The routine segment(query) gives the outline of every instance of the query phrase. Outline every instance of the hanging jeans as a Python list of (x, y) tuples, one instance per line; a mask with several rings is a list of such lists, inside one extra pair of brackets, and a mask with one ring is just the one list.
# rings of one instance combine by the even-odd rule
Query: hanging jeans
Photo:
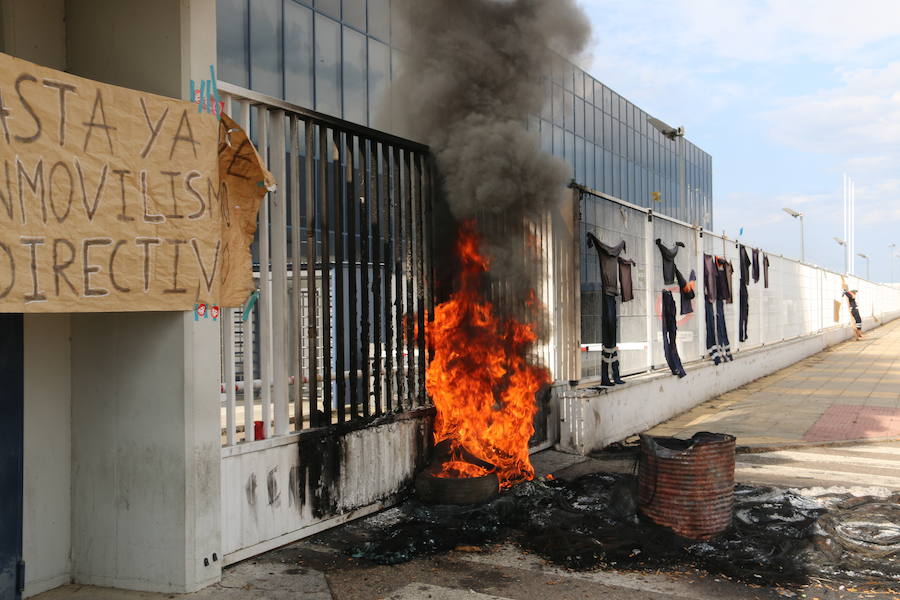
[(747, 285), (744, 281), (741, 281), (740, 287), (739, 316), (739, 342), (745, 342), (748, 338), (747, 328), (748, 324), (749, 304), (749, 295)]
[(715, 306), (707, 300), (705, 304), (706, 308), (705, 313), (706, 319), (706, 346), (710, 357), (716, 365), (724, 361), (733, 360), (728, 339), (724, 311), (724, 304), (723, 300), (717, 300)]
[(663, 290), (662, 295), (662, 321), (663, 347), (666, 360), (672, 374), (682, 377), (686, 375), (681, 362), (676, 343), (677, 332), (676, 317), (676, 308), (674, 299), (670, 290)]
[(602, 345), (601, 386), (609, 386), (626, 383), (620, 377), (617, 341), (617, 324), (618, 320), (616, 302), (616, 297), (612, 295), (602, 294), (602, 303), (601, 341)]
[(717, 343), (723, 360), (731, 361), (733, 359), (730, 348), (724, 311), (724, 301), (720, 299), (716, 301), (716, 321)]

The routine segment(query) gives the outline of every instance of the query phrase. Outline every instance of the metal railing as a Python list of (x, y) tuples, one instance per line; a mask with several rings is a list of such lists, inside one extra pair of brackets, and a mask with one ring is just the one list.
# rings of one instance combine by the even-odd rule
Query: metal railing
[(424, 380), (426, 361), (424, 324), (433, 302), (430, 244), (431, 234), (432, 179), (429, 152), (423, 145), (309, 110), (221, 81), (217, 85), (227, 111), (249, 134), (279, 186), (261, 204), (253, 253), (259, 301), (249, 310), (227, 309), (222, 318), (222, 354), (223, 444), (227, 446), (274, 436), (406, 410), (426, 404)]

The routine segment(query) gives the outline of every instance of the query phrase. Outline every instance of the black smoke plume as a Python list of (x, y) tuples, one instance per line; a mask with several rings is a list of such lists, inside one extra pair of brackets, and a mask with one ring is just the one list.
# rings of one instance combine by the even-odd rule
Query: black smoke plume
[(399, 12), (406, 26), (402, 74), (393, 87), (393, 124), (400, 133), (428, 144), (434, 153), (443, 200), (457, 222), (474, 219), (483, 240), (482, 249), (491, 260), (492, 290), (502, 289), (499, 305), (505, 311), (521, 314), (529, 291), (537, 287), (536, 253), (528, 251), (532, 246), (523, 224), (537, 221), (565, 195), (570, 171), (564, 162), (541, 151), (535, 132), (527, 131), (528, 118), (539, 114), (544, 104), (544, 80), (560, 57), (573, 58), (582, 51), (590, 36), (589, 22), (573, 0), (412, 0)]

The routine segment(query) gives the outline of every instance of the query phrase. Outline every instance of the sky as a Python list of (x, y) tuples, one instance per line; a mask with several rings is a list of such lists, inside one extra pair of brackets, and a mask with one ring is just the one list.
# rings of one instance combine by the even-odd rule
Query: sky
[[(856, 251), (870, 256), (871, 280), (890, 281), (892, 242), (900, 252), (900, 0), (578, 0), (593, 24), (593, 37), (589, 49), (578, 61), (592, 75), (651, 114), (674, 126), (684, 125), (687, 138), (713, 156), (714, 229), (735, 238), (743, 227), (742, 241), (773, 253), (800, 258), (800, 223), (782, 210), (786, 206), (804, 214), (806, 261), (841, 272), (844, 266), (843, 250), (832, 238), (843, 238), (842, 173), (847, 173), (856, 183)], [(866, 276), (866, 260), (856, 257), (856, 275)], [(893, 281), (900, 281), (900, 259), (893, 259)]]

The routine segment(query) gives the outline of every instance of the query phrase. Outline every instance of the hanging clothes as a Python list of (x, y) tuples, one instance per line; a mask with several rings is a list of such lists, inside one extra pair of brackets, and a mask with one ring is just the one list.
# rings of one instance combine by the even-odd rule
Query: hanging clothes
[(733, 267), (730, 261), (728, 261), (718, 256), (716, 259), (717, 270), (716, 274), (717, 280), (717, 299), (723, 300), (727, 303), (733, 303), (732, 286)]
[(677, 332), (675, 303), (671, 291), (667, 290), (662, 290), (662, 310), (663, 344), (664, 354), (668, 365), (673, 375), (677, 375), (680, 378), (686, 375), (679, 356), (676, 342)]
[(717, 281), (718, 279), (715, 258), (709, 254), (704, 254), (704, 292), (707, 302), (714, 303), (717, 298)]
[(680, 292), (680, 303), (682, 315), (693, 313), (693, 308), (691, 300), (695, 297), (696, 277), (695, 271), (691, 269), (689, 280), (686, 281), (681, 273), (676, 266), (675, 273)]
[(758, 283), (760, 275), (759, 254), (759, 250), (755, 248), (752, 251), (752, 278), (754, 283)]
[(763, 268), (764, 284), (764, 288), (769, 288), (769, 260), (767, 254), (763, 254)]
[(723, 300), (717, 300), (716, 305), (716, 337), (721, 357), (723, 361), (732, 361), (733, 359), (731, 352), (724, 311), (724, 304)]
[(617, 259), (618, 263), (619, 279), (621, 290), (621, 294), (622, 302), (632, 301), (634, 297), (633, 292), (632, 267), (636, 264), (633, 260), (624, 258), (620, 256)]
[(591, 245), (596, 249), (601, 268), (601, 361), (601, 386), (609, 386), (626, 383), (620, 378), (617, 341), (617, 332), (618, 318), (616, 300), (619, 288), (620, 264), (618, 258), (619, 254), (625, 250), (625, 241), (621, 242), (615, 246), (609, 246), (603, 243), (590, 231), (587, 235), (589, 248)]
[(746, 250), (745, 246), (740, 245), (739, 252), (740, 258), (739, 322), (739, 341), (744, 342), (749, 338), (747, 333), (749, 312), (749, 297), (748, 288), (750, 277), (750, 269), (752, 262)]
[(661, 254), (663, 262), (663, 274), (664, 284), (669, 285), (675, 283), (675, 264), (674, 260), (679, 247), (685, 247), (684, 243), (678, 242), (670, 249), (665, 247), (662, 243), (661, 239), (657, 238), (655, 242)]

